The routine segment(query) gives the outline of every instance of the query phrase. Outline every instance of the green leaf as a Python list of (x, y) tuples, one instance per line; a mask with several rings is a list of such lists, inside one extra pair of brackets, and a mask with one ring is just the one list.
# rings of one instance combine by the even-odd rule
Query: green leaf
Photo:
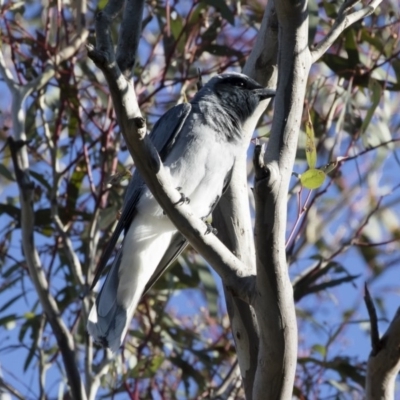
[(363, 27), (361, 35), (361, 40), (365, 41), (375, 47), (379, 52), (383, 53), (384, 49), (384, 44), (381, 38), (377, 36), (376, 37), (375, 31), (373, 34)]
[(170, 20), (170, 24), (171, 32), (175, 40), (177, 40), (179, 37), (182, 31), (183, 27), (183, 21), (181, 16), (180, 15), (176, 15), (176, 18), (172, 19), (171, 17)]
[(98, 9), (99, 11), (103, 10), (107, 4), (108, 2), (108, 0), (99, 0), (98, 5), (97, 3)]
[(203, 51), (208, 52), (211, 54), (218, 56), (224, 56), (228, 57), (231, 56), (235, 56), (238, 58), (242, 58), (243, 54), (239, 51), (231, 48), (227, 46), (225, 46), (214, 44), (209, 44), (203, 48)]
[(203, 23), (202, 21), (204, 13), (204, 11), (206, 8), (206, 4), (202, 3), (199, 3), (196, 7), (193, 12), (190, 16), (190, 18), (188, 22), (188, 26), (192, 27), (198, 23), (202, 24)]
[(218, 305), (218, 293), (214, 278), (209, 269), (207, 265), (202, 265), (197, 267), (200, 277), (204, 287), (204, 292), (207, 300), (208, 306), (208, 310), (211, 317), (216, 318), (218, 314), (217, 303)]
[(25, 319), (26, 319), (24, 323), (22, 324), (18, 337), (19, 341), (22, 342), (25, 336), (29, 329), (33, 330), (31, 334), (32, 338), (34, 335), (34, 331), (38, 329), (39, 328), (40, 320), (41, 315), (36, 315), (32, 312), (28, 312), (24, 314)]
[(317, 161), (317, 155), (315, 143), (315, 139), (314, 130), (310, 114), (308, 109), (308, 120), (307, 120), (305, 125), (306, 139), (306, 148), (305, 146), (306, 156), (307, 162), (310, 169), (314, 169), (316, 165)]
[(198, 272), (196, 268), (184, 268), (180, 261), (179, 257), (172, 265), (170, 269), (164, 274), (160, 278), (154, 286), (154, 289), (159, 290), (173, 289), (175, 290), (179, 289), (198, 288), (200, 284), (200, 278)]
[(360, 63), (355, 63), (355, 60), (351, 59), (347, 59), (338, 55), (329, 53), (325, 53), (322, 59), (325, 63), (335, 74), (348, 80), (353, 80), (353, 86), (359, 86), (364, 87), (368, 86), (369, 75), (360, 73)]
[[(356, 278), (356, 277), (351, 276), (348, 272), (340, 263), (333, 261), (326, 263), (321, 260), (317, 265), (311, 267), (302, 273), (299, 278), (296, 278), (293, 283), (294, 293), (294, 298), (296, 302), (305, 296), (311, 293), (316, 293), (314, 292), (322, 290), (326, 287), (322, 287), (319, 285), (313, 285), (316, 281), (323, 277), (328, 275), (329, 272), (336, 275), (341, 274), (345, 274), (349, 281)], [(337, 282), (337, 280), (331, 280), (328, 282), (336, 282), (330, 286), (335, 286), (344, 282)], [(317, 257), (312, 257), (310, 258), (314, 259)]]
[(30, 173), (33, 178), (34, 178), (45, 187), (51, 192), (52, 186), (49, 182), (49, 179), (44, 176), (43, 174), (30, 170)]
[(372, 104), (371, 105), (368, 109), (365, 119), (363, 121), (361, 128), (361, 132), (364, 133), (368, 127), (377, 107), (379, 104), (382, 94), (382, 90), (383, 92), (381, 85), (374, 79), (370, 79), (369, 86), (370, 91), (371, 95)]
[(353, 29), (349, 29), (345, 31), (345, 47), (348, 57), (348, 59), (351, 65), (355, 65), (360, 63), (360, 61), (358, 49), (355, 36), (355, 30)]
[[(21, 270), (21, 265), (17, 263), (11, 266), (2, 273), (2, 277), (5, 279), (8, 279), (13, 273)], [(17, 278), (14, 282), (19, 280), (19, 278)], [(1, 267), (4, 268), (4, 266)], [(10, 286), (9, 284), (8, 287)]]
[(118, 211), (119, 207), (117, 205), (113, 205), (111, 206), (106, 208), (100, 211), (99, 228), (100, 230), (106, 229), (112, 226), (118, 218)]
[(333, 279), (333, 280), (316, 285), (313, 286), (308, 288), (308, 294), (319, 292), (324, 290), (328, 288), (332, 288), (333, 287), (338, 286), (344, 283), (348, 283), (353, 281), (359, 277), (361, 275), (350, 275), (345, 277), (337, 279)]
[(326, 53), (322, 58), (329, 68), (334, 72), (340, 76), (344, 76), (348, 78), (351, 77), (351, 70), (350, 72), (351, 67), (349, 64), (349, 60), (343, 57), (334, 54)]
[(52, 223), (51, 210), (50, 208), (44, 208), (36, 211), (35, 212), (35, 226), (38, 226), (45, 227), (51, 224)]
[(11, 181), (15, 181), (15, 179), (13, 175), (9, 169), (3, 164), (0, 164), (0, 174), (6, 178), (7, 180)]
[(0, 214), (6, 213), (8, 215), (15, 221), (17, 221), (18, 225), (20, 225), (20, 221), (21, 215), (20, 209), (10, 204), (0, 203)]
[(144, 358), (138, 361), (134, 368), (131, 369), (130, 376), (134, 377), (147, 378), (152, 378), (156, 373), (159, 369), (165, 358), (161, 355), (153, 356), (150, 361), (149, 358)]
[(322, 356), (325, 357), (326, 355), (326, 346), (318, 345), (320, 344), (316, 344), (312, 346), (311, 350), (318, 353)]
[(169, 358), (171, 362), (182, 370), (182, 377), (185, 383), (189, 377), (193, 378), (199, 386), (201, 386), (204, 379), (200, 372), (191, 364), (187, 362), (187, 361), (183, 359), (182, 355), (177, 355), (179, 356), (173, 356)]
[(72, 217), (76, 215), (76, 203), (78, 199), (82, 184), (83, 181), (87, 173), (85, 164), (83, 162), (78, 164), (77, 164), (68, 182), (67, 187), (67, 194), (66, 215), (62, 215), (67, 219), (62, 222), (66, 223), (69, 222)]
[(77, 134), (79, 129), (79, 120), (75, 112), (71, 112), (70, 115), (68, 123), (68, 135), (70, 138), (74, 138)]
[[(152, 357), (150, 364), (151, 365), (147, 365), (147, 372), (150, 376), (149, 377), (153, 376), (157, 372), (164, 360), (165, 359), (163, 355), (160, 355)], [(143, 377), (146, 377), (146, 375), (143, 375)]]
[(234, 26), (234, 15), (224, 0), (202, 0), (202, 2), (216, 8), (220, 13), (222, 17), (226, 20), (233, 26)]
[(334, 170), (338, 165), (341, 160), (345, 158), (343, 157), (337, 159), (337, 160), (329, 162), (329, 163), (320, 168), (325, 174), (328, 174)]
[(326, 175), (323, 171), (315, 169), (310, 169), (303, 173), (300, 177), (300, 181), (302, 186), (308, 189), (316, 189), (320, 187), (324, 182), (325, 181)]
[(365, 385), (365, 377), (364, 373), (365, 371), (362, 366), (355, 366), (351, 365), (350, 360), (346, 357), (336, 357), (331, 361), (329, 361), (325, 364), (327, 368), (337, 371), (343, 379), (349, 378), (356, 383), (362, 387), (366, 386)]
[(35, 354), (36, 348), (36, 341), (33, 341), (32, 345), (30, 349), (27, 357), (24, 364), (23, 368), (24, 372), (26, 372)]
[(334, 3), (326, 0), (324, 0), (322, 4), (328, 17), (331, 18), (335, 19), (337, 16), (337, 11), (336, 7)]

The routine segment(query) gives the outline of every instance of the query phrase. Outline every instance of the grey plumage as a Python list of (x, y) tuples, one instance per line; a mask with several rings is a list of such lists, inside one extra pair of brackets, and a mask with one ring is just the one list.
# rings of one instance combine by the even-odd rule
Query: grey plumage
[[(260, 101), (274, 95), (273, 91), (263, 88), (253, 80), (242, 74), (231, 73), (215, 76), (199, 91), (191, 102), (177, 105), (164, 114), (155, 125), (150, 136), (161, 157), (165, 167), (170, 171), (173, 186), (182, 188), (182, 192), (190, 199), (190, 205), (195, 215), (205, 219), (212, 211), (229, 182), (231, 171), (238, 153), (244, 149), (242, 126), (252, 115)], [(101, 258), (98, 270), (102, 270), (110, 257), (122, 232), (124, 232), (123, 243), (114, 260), (110, 271), (90, 313), (87, 328), (94, 339), (115, 352), (122, 343), (134, 312), (141, 297), (153, 284), (185, 247), (187, 242), (165, 215), (138, 172), (136, 171), (127, 189), (121, 217), (109, 243)]]

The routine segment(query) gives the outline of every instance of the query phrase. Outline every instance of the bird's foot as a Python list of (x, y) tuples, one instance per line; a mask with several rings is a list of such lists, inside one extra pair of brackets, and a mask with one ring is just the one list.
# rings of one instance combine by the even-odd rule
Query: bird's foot
[[(175, 205), (179, 205), (188, 204), (190, 203), (190, 199), (187, 197), (186, 197), (184, 193), (180, 192), (181, 197), (179, 201), (174, 204)], [(175, 189), (179, 191), (183, 189), (181, 187), (178, 187)]]
[[(180, 192), (181, 198), (173, 205), (179, 205), (188, 204), (190, 203), (190, 199), (187, 197), (186, 197), (184, 193)], [(175, 189), (179, 191), (183, 189), (181, 187), (178, 187)], [(163, 215), (166, 215), (166, 213), (167, 212), (163, 211)]]
[(211, 233), (214, 233), (212, 234), (216, 235), (218, 234), (218, 230), (211, 225), (210, 223), (206, 222), (205, 223), (207, 227), (207, 228), (204, 234), (207, 235)]

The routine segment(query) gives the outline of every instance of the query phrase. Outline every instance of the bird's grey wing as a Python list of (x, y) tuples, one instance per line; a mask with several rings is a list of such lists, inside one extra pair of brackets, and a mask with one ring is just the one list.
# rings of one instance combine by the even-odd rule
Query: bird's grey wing
[[(142, 179), (139, 174), (134, 174), (128, 186), (123, 208), (123, 211), (115, 229), (102, 254), (98, 263), (93, 281), (90, 288), (92, 290), (100, 278), (114, 250), (121, 233), (128, 228), (132, 220), (136, 206), (140, 198), (141, 192), (142, 194), (144, 184)], [(129, 192), (129, 197), (127, 201), (127, 195)]]
[[(114, 250), (118, 240), (122, 232), (128, 230), (135, 213), (137, 204), (141, 196), (145, 183), (137, 170), (135, 172), (127, 188), (124, 200), (122, 214), (112, 235), (107, 245), (100, 258), (92, 284), (91, 289), (96, 285)], [(160, 155), (162, 161), (164, 161), (181, 130), (191, 110), (191, 103), (183, 103), (173, 107), (160, 118), (154, 126), (150, 134), (150, 138)]]
[[(183, 251), (187, 247), (188, 243), (187, 239), (178, 231), (173, 237), (170, 245), (157, 267), (145, 288), (143, 295), (145, 295), (166, 270), (176, 259)], [(226, 176), (224, 180), (223, 193), (227, 190), (232, 176), (233, 166)], [(217, 198), (211, 203), (210, 212), (205, 218), (212, 213), (218, 202), (221, 196), (217, 196)]]
[(153, 144), (159, 153), (163, 162), (169, 153), (179, 134), (187, 118), (191, 111), (192, 107), (191, 103), (182, 103), (175, 106), (156, 122), (150, 134), (150, 138)]
[(159, 263), (155, 271), (147, 284), (143, 293), (145, 295), (166, 270), (176, 259), (182, 252), (186, 247), (188, 243), (187, 239), (181, 234), (178, 232), (175, 233), (167, 250), (163, 257)]

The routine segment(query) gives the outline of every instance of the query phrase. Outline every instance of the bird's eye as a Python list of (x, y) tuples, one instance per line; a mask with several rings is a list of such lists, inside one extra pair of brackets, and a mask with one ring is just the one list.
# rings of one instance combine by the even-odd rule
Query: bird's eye
[(234, 80), (230, 83), (234, 86), (241, 87), (245, 87), (245, 83), (241, 80), (238, 80), (236, 79)]

